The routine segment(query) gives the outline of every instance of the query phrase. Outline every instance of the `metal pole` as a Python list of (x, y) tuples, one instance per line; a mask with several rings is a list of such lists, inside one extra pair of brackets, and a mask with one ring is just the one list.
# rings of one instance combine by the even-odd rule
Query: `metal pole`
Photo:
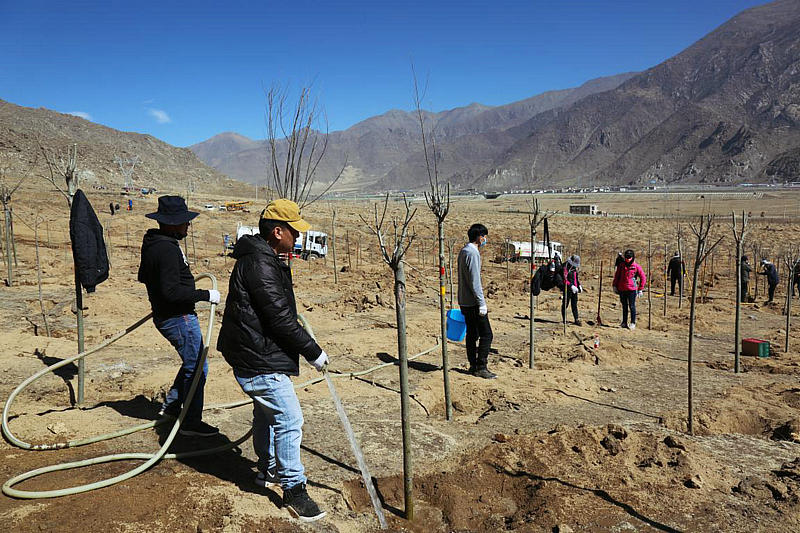
[(334, 283), (338, 285), (338, 275), (336, 253), (336, 209), (332, 209), (332, 231), (331, 244), (333, 260), (334, 278)]
[(693, 271), (693, 282), (690, 306), (689, 329), (688, 354), (687, 358), (688, 370), (687, 368), (688, 386), (688, 433), (693, 436), (693, 345), (695, 318), (696, 296), (699, 265), (695, 264)]
[(440, 319), (442, 346), (442, 362), (446, 415), (446, 420), (452, 420), (452, 409), (449, 373), (448, 344), (446, 334), (446, 308), (445, 304), (446, 288), (446, 281), (444, 246), (444, 221), (439, 220), (438, 225), (439, 280), (440, 290), (439, 298), (440, 310)]

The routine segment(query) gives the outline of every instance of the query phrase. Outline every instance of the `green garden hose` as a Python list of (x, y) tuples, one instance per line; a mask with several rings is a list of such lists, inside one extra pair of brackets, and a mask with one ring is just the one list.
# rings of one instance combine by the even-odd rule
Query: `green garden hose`
[[(2, 492), (9, 496), (22, 499), (43, 499), (81, 493), (109, 486), (129, 479), (148, 469), (162, 459), (180, 459), (218, 453), (238, 446), (252, 435), (252, 429), (236, 440), (215, 447), (179, 453), (167, 453), (183, 421), (190, 402), (185, 402), (171, 430), (161, 447), (154, 453), (125, 453), (102, 456), (79, 461), (51, 465), (20, 474), (6, 481), (2, 487)], [(13, 434), (8, 425), (11, 405), (21, 391), (35, 381), (55, 370), (99, 351), (140, 327), (152, 317), (150, 313), (91, 349), (60, 361), (35, 373), (17, 386), (8, 397), (2, 412), (2, 431), (6, 438), (14, 445), (23, 449), (39, 451), (65, 449), (103, 441), (151, 428), (166, 423), (165, 419), (145, 423), (102, 435), (56, 443), (32, 444), (24, 441)], [(39, 491), (16, 490), (14, 486), (26, 480), (51, 472), (66, 470), (121, 460), (140, 460), (145, 462), (136, 468), (114, 477), (83, 485), (55, 490)], [(216, 304), (211, 303), (209, 319), (204, 339), (204, 348), (197, 366), (201, 369), (206, 360), (211, 340)], [(384, 363), (361, 371), (335, 374), (329, 377), (335, 378), (357, 377), (394, 364)], [(251, 404), (252, 398), (229, 403), (207, 406), (204, 410), (233, 408)], [(196, 372), (190, 387), (187, 398), (194, 395), (201, 373)], [(196, 276), (196, 281), (206, 278), (210, 279), (214, 290), (218, 287), (216, 279), (210, 272)], [(296, 389), (324, 381), (326, 377), (319, 377), (295, 385)], [(439, 343), (409, 358), (410, 361), (431, 352), (439, 347)], [(299, 318), (305, 328), (313, 335), (310, 325), (301, 314)]]

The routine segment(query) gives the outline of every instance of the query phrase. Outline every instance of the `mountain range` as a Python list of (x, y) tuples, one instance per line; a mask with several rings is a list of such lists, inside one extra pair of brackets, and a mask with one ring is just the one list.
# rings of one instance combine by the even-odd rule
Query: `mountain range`
[[(800, 169), (800, 0), (780, 0), (740, 13), (679, 54), (643, 72), (594, 79), (577, 88), (549, 92), (497, 108), (476, 104), (437, 113), (424, 112), (426, 124), (432, 127), (438, 143), (440, 176), (458, 188), (496, 189), (605, 184), (777, 182), (797, 180)], [(340, 189), (412, 189), (424, 186), (427, 180), (415, 113), (393, 110), (329, 135), (328, 150), (317, 175), (323, 181), (336, 174), (346, 160), (348, 164)], [(266, 181), (266, 143), (227, 132), (190, 147), (207, 164), (231, 176), (251, 183)]]

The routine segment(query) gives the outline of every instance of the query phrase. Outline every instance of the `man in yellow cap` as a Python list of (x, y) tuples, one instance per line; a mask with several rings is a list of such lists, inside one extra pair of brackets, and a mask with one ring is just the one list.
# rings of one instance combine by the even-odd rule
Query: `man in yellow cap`
[(285, 198), (270, 202), (262, 212), (259, 222), (259, 235), (241, 236), (232, 253), (236, 261), (231, 277), (217, 348), (232, 367), (237, 381), (254, 402), (253, 444), (258, 460), (257, 484), (265, 487), (280, 484), (283, 490), (283, 502), (292, 514), (304, 521), (318, 520), (325, 515), (307, 493), (304, 469), (300, 459), (303, 416), (290, 376), (299, 375), (299, 358), (300, 354), (319, 371), (328, 361), (328, 356), (298, 322), (290, 268), (277, 255), (291, 252), (300, 233), (312, 227), (302, 218), (297, 204)]

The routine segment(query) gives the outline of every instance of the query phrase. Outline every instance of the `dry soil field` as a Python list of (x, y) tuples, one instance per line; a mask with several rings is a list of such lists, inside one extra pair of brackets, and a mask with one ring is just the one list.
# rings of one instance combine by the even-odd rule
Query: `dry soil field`
[[(416, 517), (404, 521), (398, 367), (390, 365), (361, 379), (339, 379), (336, 384), (383, 498), (392, 529), (415, 531), (800, 531), (800, 444), (793, 442), (800, 427), (800, 342), (794, 333), (784, 354), (784, 269), (775, 304), (765, 306), (762, 276), (756, 302), (743, 306), (742, 336), (769, 339), (775, 350), (769, 359), (743, 358), (744, 373), (733, 373), (734, 288), (730, 210), (745, 210), (753, 215), (747, 251), (755, 264), (753, 244), (776, 262), (785, 249), (799, 244), (798, 193), (745, 191), (733, 193), (623, 194), (582, 197), (541, 196), (543, 209), (566, 211), (570, 202), (596, 203), (601, 210), (637, 217), (554, 216), (551, 221), (552, 238), (583, 258), (580, 309), (584, 325), (561, 328), (558, 293), (542, 293), (536, 311), (536, 368), (528, 369), (527, 265), (495, 263), (506, 238), (527, 241), (526, 197), (455, 199), (446, 232), (458, 251), (470, 223), (480, 221), (491, 230), (482, 268), (497, 352), (489, 357), (497, 380), (481, 380), (467, 374), (463, 345), (450, 343), (454, 420), (445, 422), (439, 350), (417, 358), (410, 366)], [(0, 499), (0, 520), (7, 531), (374, 531), (378, 525), (324, 383), (298, 390), (305, 417), (303, 455), (312, 494), (329, 512), (326, 520), (302, 527), (278, 506), (281, 493), (254, 486), (255, 458), (249, 441), (234, 451), (192, 459), (164, 461), (129, 481), (93, 492), (47, 500)], [(0, 287), (1, 398), (32, 373), (77, 351), (66, 203), (54, 193), (24, 189), (14, 197), (17, 265), (13, 287)], [(10, 428), (26, 441), (54, 442), (104, 433), (152, 420), (179, 364), (175, 352), (149, 322), (108, 349), (86, 358), (86, 402), (72, 407), (77, 369), (68, 366), (25, 389), (12, 408)], [(391, 272), (379, 259), (374, 240), (358, 218), (372, 206), (368, 201), (337, 201), (337, 245), (338, 283), (334, 283), (333, 260), (294, 263), (299, 310), (310, 320), (334, 370), (345, 373), (397, 360)], [(135, 279), (142, 233), (154, 224), (143, 215), (155, 209), (155, 198), (135, 200), (134, 211), (108, 215), (107, 203), (120, 197), (88, 192), (106, 229), (112, 265), (110, 279), (85, 298), (87, 346), (96, 344), (149, 312), (145, 289)], [(687, 355), (689, 301), (668, 296), (664, 312), (663, 261), (676, 247), (676, 223), (681, 222), (689, 264), (694, 241), (685, 218), (705, 210), (719, 214), (717, 234), (725, 237), (703, 273), (705, 301), (698, 303), (695, 346), (695, 436), (687, 435)], [(408, 335), (412, 355), (437, 344), (438, 333), (438, 275), (432, 261), (435, 223), (421, 200), (412, 227), (419, 237), (408, 257)], [(101, 443), (59, 451), (25, 451), (0, 443), (0, 479), (47, 465), (113, 453), (155, 451), (165, 432), (148, 430)], [(222, 233), (235, 234), (236, 222), (254, 223), (258, 213), (201, 212), (186, 245), (194, 273), (213, 272), (224, 296), (233, 261), (222, 254)], [(648, 239), (652, 248), (652, 294), (638, 301), (638, 330), (619, 329), (620, 305), (609, 290), (615, 251), (631, 247), (646, 270)], [(219, 439), (178, 438), (173, 448), (183, 450), (234, 440), (249, 429), (251, 408), (210, 409), (205, 418), (222, 429)], [(115, 475), (140, 464), (132, 460), (37, 477), (18, 486), (32, 490), (65, 487)], [(221, 355), (211, 349), (207, 405), (244, 399)], [(38, 212), (43, 301), (53, 333), (45, 335), (38, 297), (33, 222)], [(317, 228), (330, 233), (330, 203), (321, 202), (304, 213)], [(602, 261), (604, 294), (599, 308), (604, 325), (595, 324)], [(196, 208), (221, 198), (197, 198), (190, 203)], [(305, 364), (298, 383), (317, 374)], [(197, 306), (202, 323), (208, 319), (207, 303)]]

